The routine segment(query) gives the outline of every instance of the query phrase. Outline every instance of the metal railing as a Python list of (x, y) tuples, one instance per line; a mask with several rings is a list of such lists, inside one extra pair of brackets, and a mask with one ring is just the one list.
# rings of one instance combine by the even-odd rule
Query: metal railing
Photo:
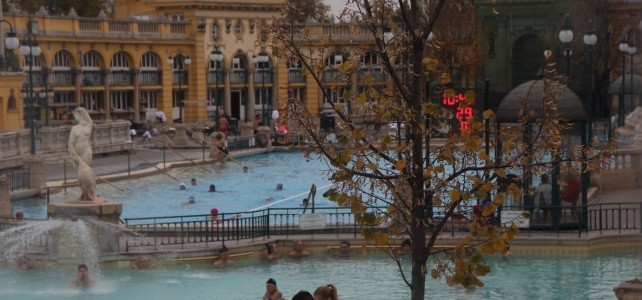
[(0, 171), (0, 176), (5, 176), (9, 179), (10, 185), (10, 190), (13, 191), (21, 189), (28, 189), (30, 186), (30, 174), (29, 169), (12, 169), (8, 170)]
[(301, 69), (289, 69), (288, 72), (288, 82), (291, 83), (304, 83), (305, 81), (305, 77), (302, 72)]
[(162, 75), (162, 71), (158, 70), (160, 71), (141, 71), (140, 76), (140, 85), (160, 85), (161, 83)]
[[(362, 227), (356, 221), (349, 208), (335, 207), (327, 207), (315, 208), (315, 213), (325, 214), (325, 228), (312, 230), (301, 230), (300, 215), (309, 209), (298, 208), (270, 208), (249, 212), (219, 214), (215, 216), (207, 215), (196, 215), (138, 218), (128, 218), (121, 222), (126, 226), (119, 232), (124, 251), (184, 249), (188, 244), (191, 249), (202, 247), (217, 247), (228, 242), (239, 242), (243, 240), (256, 240), (264, 237), (298, 235), (331, 234), (345, 234), (360, 235)], [(605, 232), (618, 233), (626, 232), (641, 233), (642, 203), (619, 203), (617, 204), (598, 204), (585, 206), (588, 212), (588, 220), (586, 229), (581, 228), (582, 220), (570, 215), (568, 206), (562, 211), (561, 225), (557, 232), (594, 232), (600, 234)], [(459, 207), (456, 213), (449, 218), (442, 233), (470, 232), (470, 219), (477, 217), (474, 206)], [(534, 214), (531, 219), (531, 228), (521, 229), (529, 233), (539, 231), (553, 232), (550, 221), (534, 222), (538, 215)], [(50, 234), (45, 233), (30, 239), (29, 243), (21, 247), (32, 249), (47, 247)], [(12, 229), (25, 224), (43, 220), (28, 220), (24, 222), (11, 218), (0, 218), (0, 231)], [(385, 231), (395, 224), (382, 216), (382, 222), (368, 229)], [(434, 224), (443, 218), (443, 208), (434, 208)], [(503, 207), (497, 215), (511, 210), (522, 211), (530, 211), (523, 207)], [(384, 207), (372, 207), (368, 210), (373, 214), (385, 211)], [(576, 209), (579, 217), (584, 207), (572, 207)], [(493, 216), (486, 221), (492, 222)]]
[(102, 86), (103, 84), (103, 71), (99, 70), (93, 71), (86, 70), (81, 73), (82, 79), (81, 84), (84, 86)]
[(73, 86), (74, 84), (74, 75), (72, 71), (53, 71), (49, 76), (49, 83), (53, 86)]
[[(300, 230), (300, 218), (303, 208), (272, 208), (251, 212), (222, 214), (216, 219), (211, 219), (209, 215), (177, 216), (158, 218), (145, 218), (125, 219), (126, 228), (138, 234), (127, 238), (127, 248), (150, 246), (157, 247), (165, 245), (179, 245), (201, 243), (207, 244), (213, 242), (237, 241), (279, 235), (283, 236), (296, 235), (331, 234), (351, 234), (356, 237), (362, 229), (348, 208), (334, 207), (315, 208), (315, 213), (325, 213), (326, 225), (324, 229), (310, 230)], [(494, 216), (487, 219), (488, 222), (499, 222), (501, 213), (512, 210), (529, 212), (531, 216), (530, 228), (521, 228), (530, 236), (532, 232), (574, 233), (605, 232), (621, 232), (625, 230), (641, 232), (642, 204), (620, 204), (588, 205), (588, 228), (581, 228), (581, 207), (574, 207), (578, 215), (573, 215), (569, 207), (560, 208), (560, 225), (558, 230), (553, 229), (551, 215), (541, 221), (529, 208), (519, 207), (504, 207)], [(464, 233), (470, 231), (470, 220), (475, 217), (473, 206), (462, 206), (447, 221), (442, 233), (453, 235), (457, 232)], [(443, 208), (434, 208), (435, 223), (444, 218)], [(375, 229), (384, 231), (393, 226), (390, 222), (384, 221)], [(371, 208), (372, 214), (386, 209), (382, 207)]]
[(128, 70), (123, 70), (121, 71), (111, 71), (109, 74), (110, 78), (110, 82), (112, 85), (119, 86), (128, 86), (133, 85), (133, 72)]
[(125, 225), (130, 234), (126, 236), (125, 252), (135, 247), (151, 247), (155, 250), (168, 246), (178, 245), (182, 250), (186, 244), (201, 244), (206, 247), (211, 243), (216, 242), (235, 241), (258, 238), (269, 235), (269, 220), (266, 211), (253, 212), (234, 214), (221, 214), (214, 218), (210, 215), (175, 216), (152, 218), (133, 218), (124, 220)]

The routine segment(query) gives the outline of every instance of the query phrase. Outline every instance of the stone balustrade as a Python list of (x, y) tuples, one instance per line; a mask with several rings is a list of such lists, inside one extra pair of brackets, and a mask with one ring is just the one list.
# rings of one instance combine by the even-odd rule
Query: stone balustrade
[[(113, 38), (138, 39), (139, 38), (159, 40), (187, 39), (191, 39), (188, 30), (188, 26), (189, 22), (183, 21), (157, 20), (118, 19), (100, 18), (84, 18), (72, 15), (68, 16), (45, 16), (39, 15), (30, 17), (38, 23), (40, 35), (49, 37), (64, 37)], [(29, 17), (25, 14), (10, 11), (5, 13), (4, 18), (13, 24), (24, 24)], [(18, 36), (22, 36), (26, 33), (26, 29), (18, 29)]]
[(642, 149), (621, 149), (616, 151), (609, 161), (607, 167), (596, 176), (598, 187), (602, 190), (627, 189), (642, 187)]
[[(122, 151), (132, 145), (130, 140), (129, 131), (131, 124), (129, 121), (120, 120), (101, 123), (94, 123), (93, 130), (91, 138), (93, 153), (98, 154)], [(0, 169), (11, 168), (23, 165), (23, 157), (27, 156), (30, 152), (31, 139), (29, 130), (22, 130), (20, 131), (0, 133)], [(52, 154), (61, 153), (63, 156), (67, 151), (68, 138), (72, 125), (67, 126), (47, 127), (43, 127), (38, 130), (35, 141), (36, 150), (37, 154)]]

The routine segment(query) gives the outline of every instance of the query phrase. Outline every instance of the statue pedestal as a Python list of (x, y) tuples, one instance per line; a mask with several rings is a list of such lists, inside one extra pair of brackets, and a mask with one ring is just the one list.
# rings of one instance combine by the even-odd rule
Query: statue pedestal
[(52, 203), (48, 204), (47, 211), (49, 217), (60, 218), (81, 218), (87, 216), (94, 216), (104, 222), (115, 224), (119, 224), (119, 219), (123, 207), (122, 203), (110, 202), (100, 196), (97, 201), (86, 201), (74, 200), (61, 203)]

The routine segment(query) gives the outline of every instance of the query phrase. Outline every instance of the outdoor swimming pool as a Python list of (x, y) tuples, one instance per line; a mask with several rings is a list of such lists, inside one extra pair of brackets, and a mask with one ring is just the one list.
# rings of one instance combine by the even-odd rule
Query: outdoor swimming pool
[[(218, 269), (205, 264), (144, 270), (106, 269), (98, 275), (98, 286), (86, 291), (67, 288), (68, 281), (76, 274), (73, 267), (62, 270), (54, 268), (21, 272), (5, 268), (0, 269), (0, 298), (5, 299), (214, 299), (238, 300), (258, 299), (263, 295), (266, 279), (273, 277), (286, 298), (290, 299), (299, 290), (312, 290), (324, 283), (336, 283), (341, 300), (362, 299), (409, 299), (409, 294), (393, 261), (378, 252), (365, 255), (355, 255), (351, 258), (332, 258), (322, 254), (299, 260), (282, 258), (275, 263), (246, 259), (236, 261), (230, 266)], [(450, 288), (442, 281), (427, 280), (427, 299), (615, 299), (612, 289), (622, 281), (642, 276), (642, 256), (638, 253), (623, 252), (598, 255), (577, 254), (569, 255), (514, 255), (506, 259), (495, 256), (487, 258), (493, 272), (482, 278), (486, 287), (473, 289)]]
[[(318, 191), (316, 199), (316, 206), (337, 206), (321, 196), (330, 183), (323, 172), (330, 169), (324, 161), (314, 158), (306, 160), (302, 152), (291, 151), (262, 154), (237, 160), (229, 160), (226, 165), (204, 165), (211, 173), (196, 166), (175, 168), (167, 172), (179, 181), (163, 174), (117, 182), (113, 183), (124, 191), (120, 191), (106, 184), (99, 184), (98, 193), (112, 201), (124, 203), (121, 218), (148, 217), (209, 214), (211, 208), (216, 207), (220, 213), (226, 213), (248, 211), (270, 205), (274, 207), (298, 207), (303, 198), (307, 197), (312, 184), (316, 184)], [(38, 198), (13, 201), (14, 211), (23, 210), (26, 218), (46, 218), (46, 200)], [(66, 201), (81, 194), (77, 188), (69, 188), (66, 193), (51, 194), (51, 202)], [(209, 184), (214, 184), (218, 192), (208, 193)], [(195, 204), (185, 204), (192, 194), (195, 199)], [(283, 183), (283, 190), (277, 192), (275, 188), (278, 183)], [(242, 173), (241, 164), (249, 167), (248, 173)], [(188, 190), (179, 190), (179, 183), (185, 183)], [(191, 186), (190, 178), (196, 178), (198, 186)], [(264, 201), (272, 196), (273, 201)]]

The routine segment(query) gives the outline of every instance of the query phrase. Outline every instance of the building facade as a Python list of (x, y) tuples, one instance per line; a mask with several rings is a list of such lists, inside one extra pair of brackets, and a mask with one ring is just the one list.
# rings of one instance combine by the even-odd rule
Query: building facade
[[(97, 122), (122, 119), (137, 123), (153, 121), (157, 112), (163, 112), (169, 121), (200, 122), (216, 120), (219, 106), (236, 122), (251, 122), (257, 115), (265, 121), (283, 97), (298, 97), (313, 115), (323, 112), (329, 101), (341, 103), (341, 94), (331, 93), (330, 99), (324, 99), (318, 87), (297, 62), (282, 62), (273, 55), (267, 31), (267, 24), (280, 13), (281, 0), (198, 1), (182, 0), (114, 0), (113, 18), (102, 13), (96, 18), (79, 18), (72, 9), (66, 16), (49, 16), (43, 11), (29, 17), (12, 9), (4, 13), (4, 19), (13, 25), (23, 45), (27, 35), (39, 44), (42, 53), (30, 60), (18, 51), (5, 49), (0, 95), (0, 131), (21, 130), (29, 119), (36, 119), (39, 125), (64, 123), (73, 107), (83, 105)], [(488, 78), (496, 102), (517, 85), (535, 78), (543, 62), (543, 49), (552, 49), (561, 67), (567, 67), (563, 54), (566, 48), (557, 38), (566, 12), (571, 12), (576, 37), (570, 46), (572, 51), (570, 87), (585, 98), (587, 91), (587, 47), (582, 47), (581, 40), (588, 19), (596, 19), (596, 25), (610, 33), (610, 45), (591, 61), (596, 65), (606, 61), (600, 75), (592, 80), (606, 85), (606, 91), (597, 90), (601, 105), (612, 111), (608, 86), (622, 74), (622, 60), (613, 49), (624, 35), (631, 36), (635, 46), (642, 38), (638, 24), (641, 18), (642, 1), (632, 0), (618, 2), (557, 0), (499, 0), (493, 8), (476, 3), (475, 10), (477, 26), (488, 41), (487, 55), (481, 70), (461, 64), (451, 78), (461, 78), (458, 84), (464, 88), (474, 88)], [(366, 35), (355, 34), (354, 24), (333, 23), (329, 24), (305, 24), (313, 38), (332, 37), (337, 47), (323, 58), (326, 67), (322, 79), (326, 83), (338, 82), (356, 94), (360, 89), (360, 82), (366, 76), (384, 85), (388, 77), (378, 66), (379, 56), (363, 47), (369, 43)], [(346, 78), (336, 76), (336, 66), (349, 59), (358, 60), (359, 64)], [(626, 57), (627, 73), (638, 73), (639, 53)], [(596, 3), (580, 16), (576, 4), (585, 2)], [(25, 100), (20, 94), (32, 85), (35, 94)], [(452, 38), (452, 34), (435, 32), (437, 39)], [(638, 97), (632, 91), (629, 102), (631, 108)], [(600, 16), (600, 3), (606, 3), (606, 14)], [(29, 113), (29, 102), (35, 107), (32, 118)], [(455, 38), (453, 48), (462, 47)], [(614, 16), (622, 16), (614, 23)]]

